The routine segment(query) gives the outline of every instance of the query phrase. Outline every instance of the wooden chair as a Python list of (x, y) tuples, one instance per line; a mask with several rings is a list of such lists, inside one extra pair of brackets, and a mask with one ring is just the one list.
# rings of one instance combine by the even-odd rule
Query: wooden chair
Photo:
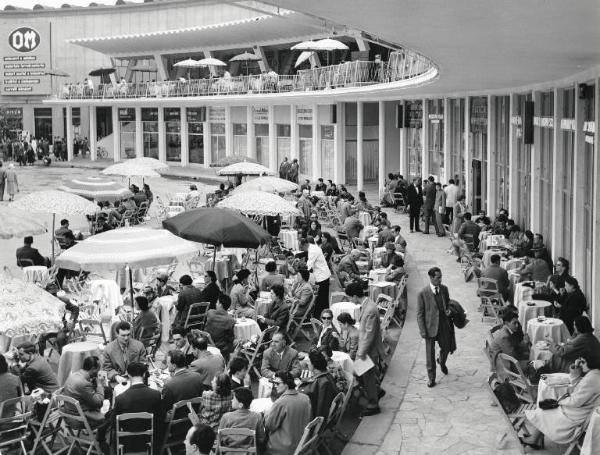
[(487, 297), (481, 297), (480, 311), (482, 312), (481, 319), (483, 323), (486, 319), (492, 319), (492, 323), (497, 323), (501, 322), (501, 316), (500, 318), (501, 311), (504, 307), (495, 299)]
[(21, 268), (32, 266), (34, 266), (35, 265), (32, 259), (22, 258), (17, 260), (17, 266)]
[(324, 419), (323, 417), (317, 417), (313, 420), (305, 427), (304, 432), (293, 454), (294, 455), (313, 455), (316, 450), (316, 446), (318, 442), (320, 429), (323, 423)]
[(338, 237), (338, 244), (340, 248), (341, 249), (345, 252), (348, 253), (351, 251), (352, 247), (351, 240), (348, 236), (345, 231), (339, 231), (338, 229), (337, 233)]
[(323, 447), (328, 455), (332, 455), (332, 453), (328, 446), (327, 436), (335, 435), (335, 430), (340, 420), (343, 408), (345, 397), (344, 393), (340, 392), (334, 399), (331, 404), (327, 418), (321, 427), (317, 444), (317, 449)]
[(312, 328), (311, 319), (312, 312), (316, 301), (316, 295), (314, 295), (310, 303), (303, 314), (299, 315), (292, 312), (288, 326), (287, 333), (290, 339), (290, 340), (294, 340), (300, 332), (305, 338), (310, 341), (311, 337), (305, 331), (308, 327)]
[[(29, 397), (23, 396), (12, 398), (0, 403), (0, 451), (9, 452), (11, 447), (18, 446), (24, 455), (28, 453), (25, 446), (25, 442), (29, 436), (28, 431), (29, 421), (32, 415)], [(4, 415), (8, 417), (1, 417)]]
[(96, 454), (97, 455), (103, 455), (99, 442), (96, 436), (96, 429), (92, 427), (81, 407), (80, 403), (76, 399), (63, 395), (53, 395), (52, 400), (57, 402), (57, 410), (58, 414), (62, 419), (62, 425), (60, 425), (60, 430), (65, 439), (70, 443), (68, 450), (69, 455), (75, 449), (85, 452), (86, 455)]
[(343, 441), (349, 441), (349, 436), (341, 431), (341, 423), (344, 415), (353, 396), (355, 391), (359, 388), (356, 378), (352, 373), (348, 377), (348, 390), (346, 391), (339, 415), (334, 430), (335, 436), (339, 439)]
[(135, 220), (137, 208), (136, 211), (132, 210), (125, 210), (125, 212), (123, 212), (122, 216), (119, 222), (119, 227), (124, 227), (128, 221), (130, 225), (131, 225), (135, 224)]
[(99, 320), (95, 319), (79, 319), (78, 323), (79, 325), (81, 335), (84, 341), (89, 341), (96, 342), (99, 344), (107, 344), (109, 341), (107, 337), (102, 324)]
[(260, 336), (255, 347), (251, 346), (247, 348), (242, 347), (239, 352), (242, 355), (248, 359), (250, 371), (254, 371), (258, 378), (262, 377), (260, 370), (260, 363), (262, 360), (262, 354), (269, 346), (271, 341), (272, 335), (279, 330), (279, 326), (272, 326), (263, 331)]
[(393, 193), (394, 203), (394, 210), (395, 212), (406, 213), (408, 207), (405, 201), (404, 195), (400, 192), (395, 192), (397, 193)]
[(499, 380), (509, 382), (513, 387), (518, 397), (522, 402), (535, 404), (537, 400), (537, 385), (532, 384), (524, 373), (518, 361), (514, 358), (502, 352), (498, 354), (496, 361), (496, 373)]
[[(141, 455), (152, 455), (153, 445), (154, 439), (153, 414), (146, 412), (138, 412), (136, 413), (127, 413), (116, 416), (116, 426), (115, 430), (116, 440), (116, 447), (118, 455), (130, 454)], [(128, 440), (135, 439), (138, 444), (140, 438), (149, 440), (146, 443), (146, 450), (142, 451), (130, 451), (124, 449)], [(133, 421), (148, 429), (135, 431), (126, 430), (127, 423)]]
[(255, 430), (244, 428), (228, 428), (226, 429), (219, 429), (217, 433), (216, 444), (216, 453), (221, 455), (228, 454), (257, 454), (257, 446)]
[(135, 216), (134, 215), (135, 224), (139, 224), (144, 222), (147, 214), (148, 213), (149, 205), (148, 201), (145, 201), (141, 203), (137, 209)]
[(173, 455), (173, 452), (179, 453), (183, 447), (186, 434), (191, 425), (199, 422), (198, 414), (200, 413), (201, 403), (201, 397), (180, 401), (174, 404), (166, 421), (166, 427), (162, 444), (158, 455), (162, 455), (166, 452), (169, 455)]
[(149, 335), (140, 337), (139, 341), (144, 345), (148, 354), (153, 360), (160, 346), (161, 342), (161, 324), (156, 324), (152, 331), (148, 331)]
[(205, 324), (208, 310), (210, 306), (210, 302), (201, 302), (197, 303), (194, 303), (189, 307), (184, 326), (185, 329), (189, 329), (194, 328), (204, 329)]

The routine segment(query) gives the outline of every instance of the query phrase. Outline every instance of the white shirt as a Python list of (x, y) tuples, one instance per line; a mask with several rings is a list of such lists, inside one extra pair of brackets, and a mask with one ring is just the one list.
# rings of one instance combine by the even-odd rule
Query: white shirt
[[(430, 287), (432, 291), (432, 292), (435, 296), (436, 292), (436, 286), (435, 286), (430, 283)], [(437, 286), (438, 293), (439, 292), (441, 292), (440, 286)]]
[(307, 266), (310, 271), (312, 269), (315, 278), (315, 282), (318, 283), (326, 280), (330, 278), (331, 274), (325, 258), (321, 249), (321, 248), (314, 244), (309, 244)]
[(458, 193), (458, 187), (454, 184), (450, 184), (444, 189), (446, 194), (446, 207), (454, 207), (457, 201)]

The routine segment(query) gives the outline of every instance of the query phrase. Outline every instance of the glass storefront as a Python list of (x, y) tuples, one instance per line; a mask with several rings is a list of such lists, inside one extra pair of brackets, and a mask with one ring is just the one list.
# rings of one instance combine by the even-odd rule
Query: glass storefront
[(269, 165), (269, 124), (254, 124), (255, 131), (256, 153), (257, 161), (261, 164), (268, 167)]
[(120, 127), (120, 159), (128, 159), (135, 158), (136, 154), (135, 150), (136, 142), (136, 123), (135, 108), (119, 108), (118, 112)]
[(516, 95), (515, 112), (512, 120), (515, 130), (515, 143), (517, 162), (517, 176), (516, 185), (511, 190), (516, 192), (516, 212), (509, 215), (514, 219), (516, 224), (524, 230), (529, 228), (531, 224), (531, 155), (531, 145), (525, 144), (523, 130), (523, 122), (525, 106), (526, 101), (531, 101), (531, 95)]
[(428, 103), (429, 115), (428, 113), (429, 131), (428, 137), (429, 147), (428, 153), (429, 159), (429, 174), (434, 176), (437, 181), (446, 181), (446, 177), (444, 174), (444, 152), (443, 148), (444, 134), (444, 111), (443, 100), (429, 100)]
[[(575, 136), (575, 88), (564, 90), (563, 95), (563, 104), (560, 125), (562, 148), (562, 157), (561, 170), (562, 178), (560, 184), (560, 196), (562, 207), (562, 218), (566, 220), (573, 220), (573, 191), (575, 168), (574, 170)], [(559, 255), (568, 258), (572, 258), (572, 223), (568, 222), (561, 226), (562, 236), (560, 251), (555, 244), (555, 252)]]
[(247, 156), (247, 123), (233, 123), (233, 155)]
[(226, 155), (226, 140), (225, 123), (210, 123), (211, 139), (211, 162), (215, 162), (225, 157)]
[(181, 162), (181, 108), (165, 108), (164, 113), (166, 136), (166, 155), (167, 161), (174, 161)]
[(187, 108), (186, 113), (188, 125), (188, 139), (189, 161), (190, 163), (199, 164), (204, 164), (204, 125), (203, 123), (206, 119), (206, 108)]
[(447, 114), (447, 123), (449, 138), (450, 174), (448, 180), (452, 177), (461, 192), (464, 192), (465, 177), (464, 152), (465, 148), (464, 139), (465, 124), (464, 119), (465, 99), (450, 99), (448, 104), (449, 106), (449, 111)]
[(278, 164), (282, 162), (286, 156), (290, 162), (291, 160), (291, 152), (290, 148), (291, 144), (291, 129), (290, 125), (284, 124), (276, 124), (277, 134), (277, 160)]
[(311, 175), (312, 171), (312, 140), (313, 134), (312, 125), (298, 125), (299, 129), (299, 174), (307, 175)]
[(474, 214), (478, 213), (482, 210), (487, 210), (487, 205), (486, 201), (487, 193), (487, 141), (488, 127), (487, 122), (488, 112), (487, 97), (472, 97), (470, 100), (469, 113), (470, 131), (469, 144), (472, 161), (470, 164), (472, 172), (472, 184), (471, 195), (467, 198), (471, 203), (471, 208)]
[(534, 125), (539, 134), (540, 141), (539, 146), (539, 168), (534, 170), (534, 177), (540, 193), (538, 211), (540, 232), (544, 237), (547, 243), (549, 243), (551, 232), (551, 225), (553, 213), (552, 194), (552, 178), (554, 146), (553, 142), (554, 126), (553, 122), (554, 118), (554, 92), (543, 92), (540, 97), (540, 104), (539, 115), (534, 116)]
[(509, 143), (510, 109), (510, 96), (499, 96), (494, 98), (495, 119), (494, 132), (494, 155), (495, 163), (493, 171), (495, 183), (492, 188), (493, 193), (492, 197), (495, 200), (497, 209), (504, 208), (508, 209), (509, 203)]
[(321, 175), (333, 179), (335, 172), (335, 164), (334, 155), (335, 143), (334, 139), (335, 131), (335, 125), (321, 125)]
[(52, 108), (34, 108), (34, 136), (39, 139), (42, 138), (46, 138), (51, 141), (53, 137), (52, 126)]
[(406, 114), (408, 117), (408, 124), (406, 129), (407, 139), (408, 167), (408, 172), (410, 179), (417, 177), (421, 177), (422, 173), (422, 117), (423, 113), (422, 108), (422, 101), (412, 101), (406, 103)]
[(158, 145), (159, 141), (158, 136), (158, 108), (141, 108), (143, 135), (143, 156), (158, 159), (159, 157)]

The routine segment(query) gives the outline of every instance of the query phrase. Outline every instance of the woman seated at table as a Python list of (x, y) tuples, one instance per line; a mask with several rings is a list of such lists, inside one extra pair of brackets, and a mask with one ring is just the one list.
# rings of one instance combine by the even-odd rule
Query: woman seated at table
[(333, 355), (333, 350), (328, 346), (324, 345), (319, 348), (320, 351), (325, 358), (327, 362), (327, 370), (334, 380), (339, 391), (346, 393), (348, 389), (348, 377), (342, 367), (332, 359)]
[(323, 239), (323, 243), (321, 244), (321, 248), (328, 264), (330, 263), (331, 257), (334, 253), (337, 254), (343, 254), (342, 250), (340, 249), (336, 238), (332, 236), (329, 232), (323, 232), (322, 235)]
[(552, 343), (548, 349), (552, 352), (552, 356), (548, 361), (536, 360), (532, 362), (533, 367), (541, 373), (568, 373), (571, 365), (577, 358), (582, 357), (588, 359), (588, 364), (590, 368), (600, 368), (600, 342), (594, 335), (594, 330), (589, 319), (585, 316), (578, 316), (574, 321), (574, 337), (559, 345)]
[(339, 350), (340, 346), (339, 334), (333, 323), (333, 313), (331, 309), (327, 308), (321, 312), (320, 318), (322, 327), (316, 337), (315, 344), (318, 349), (322, 346), (329, 346), (333, 350)]
[(567, 276), (564, 278), (565, 284), (565, 292), (560, 300), (554, 303), (554, 306), (558, 311), (559, 318), (563, 321), (571, 334), (573, 334), (574, 329), (573, 325), (575, 318), (582, 315), (584, 311), (587, 311), (588, 305), (586, 299), (579, 286), (577, 279), (571, 276)]
[(313, 417), (327, 417), (331, 404), (339, 391), (332, 376), (329, 373), (327, 369), (327, 361), (321, 352), (317, 349), (312, 348), (308, 353), (309, 365), (309, 370), (314, 374), (308, 379), (304, 380), (299, 389), (299, 391), (308, 395), (310, 399)]
[(558, 399), (558, 407), (553, 409), (537, 409), (529, 411), (525, 411), (526, 419), (525, 423), (530, 436), (520, 438), (522, 443), (536, 449), (541, 447), (544, 435), (558, 444), (568, 444), (579, 436), (581, 427), (588, 419), (595, 407), (600, 406), (600, 370), (596, 368), (591, 368), (586, 358), (579, 358), (574, 365), (580, 369), (583, 376), (574, 386), (570, 393)]
[(314, 296), (313, 288), (310, 282), (310, 273), (306, 268), (302, 268), (297, 273), (295, 282), (293, 284), (291, 290), (291, 296), (292, 304), (295, 308), (295, 314), (300, 316), (304, 315)]
[(290, 306), (284, 301), (284, 286), (275, 284), (271, 288), (271, 294), (272, 304), (269, 312), (263, 316), (261, 315), (257, 316), (257, 321), (262, 331), (263, 330), (272, 326), (279, 326), (279, 332), (286, 334), (286, 332), (290, 316)]
[(524, 263), (518, 271), (521, 276), (521, 281), (533, 281), (546, 282), (548, 278), (551, 274), (551, 272), (546, 261), (541, 258), (542, 253), (540, 249), (534, 252), (534, 257), (530, 259), (528, 263)]
[(343, 312), (338, 315), (337, 320), (340, 325), (339, 348), (340, 350), (349, 354), (351, 359), (355, 361), (359, 340), (359, 334), (358, 330), (355, 326), (356, 322), (349, 313)]
[(231, 381), (228, 373), (221, 373), (213, 378), (211, 382), (212, 390), (203, 392), (201, 399), (202, 408), (201, 406), (200, 418), (201, 422), (211, 427), (216, 432), (222, 417), (226, 413), (232, 411), (232, 402)]
[(231, 304), (230, 310), (232, 311), (236, 317), (255, 318), (256, 314), (253, 305), (253, 299), (249, 296), (248, 279), (251, 272), (247, 269), (243, 269), (236, 273), (236, 277), (233, 281), (233, 286), (230, 292)]
[(216, 309), (216, 303), (221, 293), (221, 290), (217, 282), (217, 277), (214, 271), (205, 271), (204, 276), (205, 287), (201, 291), (201, 301), (206, 302), (210, 302), (210, 309)]
[(358, 201), (356, 205), (356, 209), (360, 212), (366, 212), (370, 214), (374, 211), (374, 207), (367, 201), (366, 196), (364, 191), (359, 191), (358, 196)]
[(277, 272), (277, 265), (275, 261), (268, 261), (265, 267), (265, 274), (261, 276), (259, 280), (260, 284), (260, 291), (268, 291), (273, 285), (278, 284), (283, 285), (284, 283), (285, 277)]
[(138, 314), (132, 322), (132, 338), (139, 340), (144, 340), (152, 337), (159, 327), (159, 322), (157, 316), (150, 308), (149, 302), (147, 298), (143, 296), (136, 296), (134, 299), (135, 307), (139, 312)]
[(316, 245), (321, 243), (322, 236), (322, 232), (319, 226), (317, 221), (313, 220), (310, 220), (309, 225), (308, 223), (307, 228), (304, 233), (303, 237), (306, 238), (309, 236), (314, 237)]

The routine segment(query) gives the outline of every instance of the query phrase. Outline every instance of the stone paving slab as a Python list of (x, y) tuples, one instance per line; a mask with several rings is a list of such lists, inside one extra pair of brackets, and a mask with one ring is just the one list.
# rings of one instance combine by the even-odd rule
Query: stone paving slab
[[(388, 393), (380, 403), (382, 411), (380, 415), (364, 418), (344, 450), (343, 455), (375, 454), (379, 455), (474, 454), (499, 454), (510, 455), (523, 453), (521, 445), (510, 431), (500, 408), (491, 405), (492, 401), (487, 385), (489, 363), (482, 350), (484, 335), (491, 325), (481, 321), (475, 283), (466, 283), (454, 256), (447, 254), (450, 239), (409, 232), (407, 216), (387, 211), (393, 224), (399, 224), (408, 243), (407, 265), (408, 278), (408, 313), (401, 335), (382, 386)], [(470, 322), (465, 329), (456, 330), (457, 350), (448, 360), (449, 375), (445, 376), (438, 369), (436, 387), (428, 389), (425, 359), (425, 344), (419, 334), (416, 318), (416, 294), (428, 283), (427, 270), (435, 264), (442, 269), (443, 283), (449, 287), (450, 297), (460, 302), (467, 312)], [(556, 447), (535, 453), (546, 454), (560, 453)], [(502, 443), (498, 444), (503, 434), (508, 432)]]

